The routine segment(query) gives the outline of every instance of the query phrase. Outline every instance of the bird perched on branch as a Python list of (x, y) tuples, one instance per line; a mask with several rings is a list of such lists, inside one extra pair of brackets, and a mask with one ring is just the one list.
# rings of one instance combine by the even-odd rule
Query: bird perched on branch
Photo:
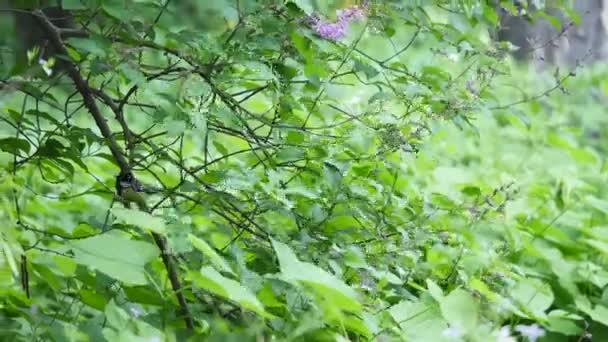
[(158, 192), (158, 189), (152, 188), (145, 188), (135, 177), (131, 171), (125, 171), (127, 172), (122, 172), (116, 176), (116, 192), (126, 207), (130, 207), (130, 203), (134, 203), (138, 206), (140, 210), (147, 211), (148, 209), (143, 193), (151, 193)]

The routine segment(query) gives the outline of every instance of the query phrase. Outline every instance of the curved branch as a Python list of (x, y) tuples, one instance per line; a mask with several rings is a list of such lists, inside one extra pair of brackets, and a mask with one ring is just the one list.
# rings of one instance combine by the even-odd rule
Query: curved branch
[[(105, 119), (101, 113), (90, 90), (88, 85), (73, 62), (65, 63), (68, 75), (75, 85), (78, 91), (83, 98), (84, 105), (93, 117), (102, 135), (105, 139), (111, 152), (121, 171), (128, 171), (129, 167), (128, 163), (116, 141), (112, 137), (112, 133)], [(60, 33), (57, 29), (41, 10), (37, 10), (33, 12), (46, 32), (50, 41), (59, 52), (65, 56), (69, 56), (61, 37)]]
[[(126, 158), (116, 142), (108, 125), (98, 107), (91, 89), (78, 70), (74, 62), (66, 62), (66, 67), (68, 75), (83, 98), (84, 103), (87, 109), (93, 117), (100, 131), (107, 143), (115, 160), (123, 172), (130, 172), (130, 167)], [(189, 329), (193, 329), (194, 323), (188, 305), (182, 292), (183, 288), (179, 279), (174, 261), (171, 255), (166, 239), (162, 236), (156, 233), (152, 233), (155, 242), (161, 252), (161, 257), (167, 271), (172, 288), (177, 298), (180, 308), (184, 315), (185, 324)], [(69, 56), (63, 42), (59, 31), (40, 9), (33, 12), (33, 13), (47, 34), (50, 41), (62, 55)]]

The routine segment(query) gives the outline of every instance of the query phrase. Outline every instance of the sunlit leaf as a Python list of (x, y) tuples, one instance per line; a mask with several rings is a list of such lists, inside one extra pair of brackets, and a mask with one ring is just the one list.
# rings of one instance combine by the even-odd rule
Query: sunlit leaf
[(75, 261), (80, 264), (102, 272), (118, 280), (129, 284), (140, 285), (147, 284), (146, 273), (144, 266), (159, 255), (158, 247), (146, 242), (131, 240), (127, 235), (111, 232), (100, 235), (80, 240), (74, 240), (70, 244), (75, 256)]
[(263, 316), (268, 316), (262, 305), (254, 294), (234, 280), (224, 277), (211, 267), (206, 266), (201, 269), (199, 274), (193, 275), (194, 283), (199, 287), (225, 298), (232, 300), (245, 308), (253, 311)]
[(358, 296), (354, 290), (335, 276), (312, 264), (299, 261), (293, 251), (286, 245), (273, 239), (272, 243), (281, 267), (281, 274), (286, 280), (302, 283), (311, 287), (325, 298), (338, 307), (344, 310), (357, 312), (361, 310), (361, 304), (359, 303)]
[(443, 316), (450, 325), (462, 329), (467, 332), (471, 332), (478, 325), (478, 304), (469, 293), (461, 289), (456, 289), (449, 293), (445, 298), (441, 299), (440, 304), (441, 311)]
[(123, 223), (136, 226), (140, 228), (158, 233), (164, 233), (166, 229), (165, 222), (161, 217), (154, 216), (150, 214), (143, 211), (139, 210), (120, 208), (112, 208), (112, 214), (116, 217), (117, 221)]

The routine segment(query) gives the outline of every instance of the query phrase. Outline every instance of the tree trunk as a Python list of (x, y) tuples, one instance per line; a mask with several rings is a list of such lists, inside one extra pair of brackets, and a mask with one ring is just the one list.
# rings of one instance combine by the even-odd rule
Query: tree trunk
[(562, 31), (558, 30), (545, 20), (538, 20), (534, 23), (530, 23), (525, 19), (518, 16), (502, 15), (501, 22), (502, 28), (499, 33), (499, 39), (508, 41), (521, 48), (513, 54), (518, 59), (522, 60), (531, 58), (533, 63), (540, 67), (554, 64), (572, 67), (578, 64), (588, 64), (600, 60), (604, 60), (608, 55), (607, 41), (608, 15), (608, 0), (585, 0), (583, 1), (574, 1), (574, 10), (580, 18), (580, 25), (574, 25), (569, 18), (559, 11), (548, 9), (548, 13), (558, 18), (562, 25)]

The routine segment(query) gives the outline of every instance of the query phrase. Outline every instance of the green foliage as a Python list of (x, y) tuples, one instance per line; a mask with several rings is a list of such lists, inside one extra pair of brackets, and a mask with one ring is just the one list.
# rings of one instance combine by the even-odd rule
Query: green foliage
[[(369, 2), (364, 20), (351, 22), (343, 40), (323, 40), (305, 18), (310, 13), (334, 21), (338, 9), (353, 5), (353, 1), (133, 1), (83, 0), (62, 2), (86, 34), (63, 38), (55, 63), (39, 62), (41, 49), (31, 49), (28, 60), (5, 58), (0, 66), (0, 220), (5, 223), (0, 235), (0, 337), (13, 341), (50, 340), (66, 341), (305, 340), (511, 341), (536, 323), (549, 341), (608, 338), (607, 268), (608, 220), (604, 132), (608, 123), (602, 104), (608, 95), (608, 68), (600, 66), (575, 74), (535, 73), (512, 63), (501, 43), (492, 41), (499, 18), (495, 7), (470, 1), (430, 2), (425, 5), (395, 1)], [(146, 195), (147, 206), (124, 208), (114, 192), (114, 177), (128, 167), (141, 181), (163, 189)], [(556, 25), (555, 18), (540, 10), (532, 14)], [(39, 4), (16, 1), (22, 11)], [(0, 41), (10, 50), (10, 37)]]

